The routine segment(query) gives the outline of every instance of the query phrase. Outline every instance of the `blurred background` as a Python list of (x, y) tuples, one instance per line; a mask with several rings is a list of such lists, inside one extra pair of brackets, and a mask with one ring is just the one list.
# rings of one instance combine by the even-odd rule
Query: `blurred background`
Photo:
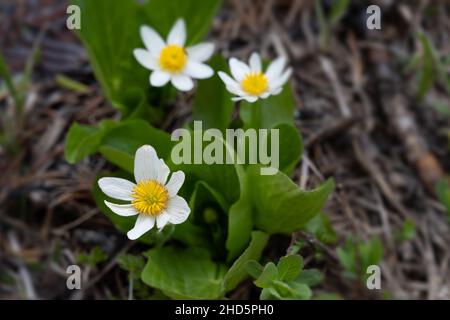
[[(326, 0), (226, 0), (215, 19), (209, 36), (223, 55), (245, 59), (256, 49), (267, 59), (286, 54), (294, 70), (291, 83), (296, 95), (296, 124), (304, 139), (305, 153), (294, 174), (294, 179), (301, 188), (311, 189), (328, 177), (334, 177), (337, 187), (324, 212), (325, 223), (286, 237), (273, 237), (265, 253), (266, 258), (280, 257), (291, 244), (298, 245), (308, 267), (318, 268), (325, 276), (319, 288), (324, 297), (347, 299), (450, 299), (450, 188), (446, 176), (450, 171), (450, 2), (429, 0), (405, 1), (381, 0), (362, 1)], [(97, 124), (103, 118), (117, 118), (118, 114), (105, 99), (94, 76), (83, 47), (75, 34), (66, 28), (68, 2), (61, 0), (1, 0), (0, 7), (0, 72), (0, 200), (0, 299), (126, 299), (131, 269), (122, 255), (142, 251), (145, 246), (128, 241), (96, 207), (91, 194), (94, 178), (102, 170), (111, 167), (99, 156), (92, 156), (73, 166), (64, 161), (64, 138), (71, 123)], [(182, 125), (191, 117), (190, 95), (180, 94), (160, 127), (169, 131)], [(380, 264), (382, 272), (382, 290), (367, 290), (362, 272), (369, 264)], [(83, 269), (83, 290), (69, 291), (66, 286), (66, 267), (78, 263)], [(377, 4), (381, 10), (381, 28), (372, 30), (367, 27), (368, 5)], [(236, 299), (255, 299), (258, 295), (248, 280), (229, 296)], [(135, 298), (158, 298), (136, 279)], [(15, 91), (8, 90), (8, 81), (14, 83)], [(12, 78), (4, 76), (7, 68)]]

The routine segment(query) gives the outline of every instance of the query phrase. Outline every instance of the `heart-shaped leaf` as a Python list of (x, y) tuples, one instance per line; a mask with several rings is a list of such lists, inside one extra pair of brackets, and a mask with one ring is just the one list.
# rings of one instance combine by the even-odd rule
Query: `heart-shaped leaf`
[(271, 234), (276, 233), (290, 233), (298, 230), (307, 222), (320, 212), (333, 188), (334, 184), (332, 180), (329, 180), (315, 190), (309, 191), (303, 191), (284, 174), (281, 171), (274, 175), (261, 175), (260, 166), (249, 166), (247, 173), (249, 180), (253, 206), (255, 210), (254, 215), (254, 223), (256, 227)]
[(181, 249), (167, 245), (166, 247), (156, 248), (149, 251), (145, 254), (149, 259), (142, 273), (141, 279), (148, 285), (161, 290), (167, 295), (173, 298), (196, 299), (217, 299), (223, 297), (222, 284), (225, 271), (225, 267), (211, 260), (209, 253), (206, 249), (196, 248)]

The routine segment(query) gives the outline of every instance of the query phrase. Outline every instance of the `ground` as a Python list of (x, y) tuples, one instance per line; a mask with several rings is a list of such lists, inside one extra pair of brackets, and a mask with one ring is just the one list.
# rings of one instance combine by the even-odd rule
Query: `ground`
[[(352, 1), (342, 19), (326, 28), (320, 26), (314, 1), (271, 0), (267, 1), (227, 0), (215, 19), (211, 33), (223, 55), (245, 58), (256, 49), (268, 58), (286, 53), (295, 71), (291, 81), (296, 97), (296, 125), (303, 137), (305, 150), (292, 178), (303, 188), (311, 189), (330, 176), (336, 180), (336, 188), (324, 211), (330, 218), (339, 240), (334, 244), (327, 244), (303, 232), (287, 237), (274, 237), (264, 255), (277, 258), (296, 240), (304, 240), (307, 244), (301, 251), (307, 266), (318, 267), (326, 276), (318, 291), (337, 294), (344, 299), (357, 299), (393, 297), (403, 299), (450, 299), (450, 229), (444, 206), (437, 199), (433, 185), (450, 171), (450, 149), (448, 141), (450, 118), (432, 106), (437, 98), (449, 106), (449, 96), (440, 83), (432, 84), (423, 97), (419, 98), (418, 68), (410, 65), (414, 56), (423, 56), (424, 48), (417, 33), (423, 32), (433, 44), (439, 56), (449, 56), (450, 8), (444, 2), (420, 1)], [(90, 192), (96, 174), (111, 167), (100, 156), (92, 156), (75, 165), (69, 165), (64, 159), (64, 137), (73, 121), (94, 125), (104, 118), (117, 118), (118, 114), (105, 99), (94, 77), (85, 52), (77, 37), (65, 28), (67, 2), (55, 0), (0, 2), (0, 48), (12, 70), (18, 75), (23, 72), (36, 44), (41, 50), (26, 89), (25, 115), (18, 134), (19, 147), (12, 151), (0, 146), (0, 298), (127, 298), (127, 273), (117, 266), (116, 257), (125, 252), (139, 252), (139, 245), (129, 242), (96, 207)], [(365, 240), (377, 235), (383, 241), (384, 255), (382, 264), (383, 293), (370, 291), (344, 276), (335, 251), (350, 234)], [(75, 263), (77, 255), (99, 245), (109, 258), (85, 273), (87, 285), (75, 294), (67, 291), (65, 265)], [(179, 127), (191, 116), (190, 95), (179, 95), (160, 127), (167, 130)], [(382, 8), (382, 29), (369, 31), (366, 26), (366, 7), (373, 2)], [(230, 296), (236, 298), (253, 298), (257, 296), (250, 282), (245, 282)], [(396, 237), (407, 220), (415, 225), (415, 236), (406, 241), (397, 241)], [(87, 85), (86, 90), (70, 90), (62, 84), (61, 74)], [(10, 113), (11, 99), (3, 89), (0, 93), (0, 114)], [(314, 248), (319, 248), (324, 255), (317, 260)], [(332, 1), (321, 1), (326, 13)]]

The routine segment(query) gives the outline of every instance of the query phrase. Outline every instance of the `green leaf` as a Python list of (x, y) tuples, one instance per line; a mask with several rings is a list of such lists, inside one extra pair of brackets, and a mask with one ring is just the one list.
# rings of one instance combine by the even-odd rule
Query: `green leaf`
[(304, 226), (304, 230), (312, 234), (320, 241), (327, 244), (331, 244), (337, 242), (337, 235), (330, 222), (329, 216), (322, 212), (316, 216), (312, 219)]
[(12, 75), (1, 52), (0, 53), (0, 76), (4, 79), (6, 86), (14, 100), (15, 106), (16, 108), (21, 109), (22, 107), (23, 101), (23, 97), (18, 91), (15, 84), (14, 83)]
[(345, 275), (351, 278), (359, 278), (363, 280), (368, 276), (366, 273), (367, 267), (371, 265), (379, 265), (383, 255), (383, 247), (382, 243), (378, 237), (374, 237), (366, 242), (353, 239), (353, 236), (348, 236), (344, 245), (338, 248), (336, 252), (339, 259), (345, 271)]
[(331, 10), (329, 16), (329, 20), (331, 24), (336, 24), (341, 18), (345, 13), (350, 3), (350, 0), (334, 0), (332, 4)]
[(420, 99), (424, 97), (435, 81), (436, 80), (435, 67), (432, 44), (426, 35), (422, 33), (419, 33), (418, 36), (423, 48), (422, 67), (419, 73), (419, 86), (418, 90)]
[(309, 286), (314, 286), (319, 284), (323, 281), (324, 277), (322, 273), (318, 270), (314, 269), (309, 269), (307, 270), (302, 270), (298, 276), (294, 281), (295, 282), (301, 283), (305, 284)]
[(303, 260), (301, 256), (297, 255), (288, 255), (281, 258), (280, 259), (277, 265), (279, 277), (280, 280), (285, 281), (290, 281), (296, 278), (300, 272), (303, 267)]
[(349, 236), (342, 247), (337, 248), (336, 253), (341, 264), (346, 272), (346, 274), (352, 277), (356, 277), (356, 250), (357, 250), (352, 238)]
[(285, 297), (289, 299), (303, 300), (307, 300), (311, 298), (312, 294), (312, 293), (308, 285), (302, 283), (294, 282), (289, 284), (289, 287), (293, 289), (293, 294), (289, 296)]
[[(176, 226), (172, 237), (190, 246), (196, 246), (206, 248), (211, 252), (214, 258), (223, 258), (226, 254), (224, 245), (226, 234), (226, 222), (227, 218), (225, 214), (228, 210), (228, 205), (221, 194), (212, 188), (206, 183), (202, 181), (196, 181), (189, 203), (191, 210), (189, 217), (185, 222)], [(205, 221), (205, 211), (212, 214), (215, 217), (209, 217), (212, 221)]]
[(256, 279), (259, 278), (262, 273), (264, 269), (262, 265), (258, 262), (254, 260), (249, 260), (248, 262), (247, 260), (246, 267), (247, 273), (251, 276)]
[(153, 127), (145, 121), (135, 119), (123, 121), (118, 125), (106, 132), (103, 138), (99, 149), (101, 154), (108, 160), (129, 173), (133, 173), (134, 161), (134, 156), (137, 149), (141, 146), (147, 144), (152, 145), (155, 149), (159, 157), (164, 159), (168, 156), (173, 144), (168, 133)]
[(288, 175), (292, 173), (301, 157), (303, 150), (303, 143), (300, 135), (298, 131), (294, 126), (287, 124), (279, 124), (274, 129), (279, 129), (279, 167), (281, 171)]
[(294, 116), (295, 102), (292, 90), (289, 83), (284, 86), (282, 93), (275, 96), (271, 96), (266, 99), (260, 99), (253, 103), (242, 101), (240, 107), (240, 116), (244, 124), (244, 128), (251, 128), (258, 129), (262, 128), (269, 129), (273, 128), (283, 123), (294, 125)]
[(406, 219), (405, 219), (402, 225), (400, 230), (396, 233), (394, 237), (397, 242), (401, 242), (411, 240), (415, 237), (416, 233), (416, 229), (413, 220), (412, 220), (408, 218)]
[(140, 274), (144, 268), (145, 262), (143, 257), (131, 254), (124, 254), (120, 256), (119, 256), (117, 260), (118, 263), (120, 267), (121, 268), (130, 272), (132, 278), (140, 278)]
[(280, 171), (274, 175), (260, 175), (260, 166), (250, 166), (247, 170), (252, 200), (253, 205), (255, 209), (254, 216), (254, 225), (258, 228), (271, 234), (278, 233), (291, 233), (299, 229), (317, 214), (320, 212), (333, 188), (334, 184), (331, 179), (313, 191), (303, 191), (284, 174)]
[(383, 246), (381, 240), (377, 237), (373, 237), (368, 241), (359, 243), (359, 253), (361, 261), (361, 271), (364, 275), (368, 266), (373, 265), (378, 265), (382, 258), (383, 254)]
[[(218, 164), (214, 163), (210, 164), (203, 163), (203, 153), (206, 145), (210, 144), (202, 141), (203, 131), (182, 129), (183, 131), (182, 136), (172, 149), (171, 156), (168, 162), (169, 167), (173, 170), (182, 170), (186, 175), (186, 180), (196, 181), (200, 180), (205, 182), (215, 190), (223, 195), (228, 204), (234, 203), (239, 199), (240, 191), (239, 179), (236, 170), (237, 165), (233, 164)], [(190, 155), (190, 158), (176, 165), (173, 160), (179, 157), (179, 153), (183, 154), (186, 153)], [(223, 145), (223, 154), (227, 153), (226, 142), (220, 137), (218, 137), (218, 144)], [(196, 150), (200, 153), (196, 154), (201, 158), (201, 163), (195, 163), (195, 159)], [(199, 140), (202, 144), (199, 148), (195, 148)], [(179, 150), (183, 147), (182, 151)]]
[(267, 243), (269, 237), (266, 233), (259, 231), (254, 231), (251, 236), (252, 238), (248, 247), (242, 254), (234, 263), (228, 271), (225, 276), (224, 281), (224, 288), (226, 292), (230, 291), (237, 287), (240, 282), (245, 279), (247, 275), (246, 268), (248, 262), (252, 260), (259, 260), (260, 257)]
[[(234, 104), (228, 91), (219, 77), (215, 74), (213, 77), (203, 81), (200, 81), (192, 104), (193, 112), (192, 116), (193, 120), (202, 121), (203, 129), (216, 128), (224, 132), (231, 120)], [(225, 69), (227, 65), (225, 60), (222, 56), (216, 55), (211, 60), (209, 64), (216, 72)]]
[(106, 260), (107, 259), (107, 255), (99, 246), (95, 246), (89, 253), (80, 253), (77, 258), (77, 263), (82, 264), (87, 264), (94, 268), (100, 263)]
[(98, 151), (102, 139), (106, 131), (110, 128), (115, 125), (113, 121), (105, 120), (97, 127), (82, 125), (75, 122), (71, 126), (66, 137), (65, 146), (65, 157), (66, 161), (72, 164), (79, 162), (81, 159)]
[(436, 192), (439, 199), (446, 209), (448, 214), (449, 219), (450, 217), (450, 183), (445, 180), (441, 180), (437, 183), (436, 188)]
[(89, 86), (70, 78), (62, 74), (58, 74), (55, 78), (55, 82), (61, 87), (71, 91), (74, 91), (81, 94), (88, 93), (90, 90)]
[(148, 71), (138, 65), (133, 56), (132, 52), (134, 48), (143, 47), (139, 34), (140, 21), (137, 20), (137, 6), (135, 1), (120, 1), (98, 0), (94, 1), (84, 0), (73, 0), (74, 4), (79, 6), (82, 14), (81, 27), (77, 32), (86, 48), (97, 79), (100, 83), (104, 92), (113, 105), (125, 112), (127, 107), (123, 105), (123, 94), (130, 88), (138, 87), (144, 90), (148, 89)]
[(282, 300), (282, 298), (276, 290), (275, 288), (269, 287), (268, 288), (264, 288), (261, 292), (260, 296), (260, 300)]
[(278, 270), (276, 266), (273, 262), (270, 262), (265, 265), (264, 269), (259, 277), (259, 278), (254, 281), (255, 285), (261, 288), (268, 288), (272, 286), (273, 282), (274, 281), (278, 279)]
[(431, 107), (432, 107), (438, 112), (445, 116), (450, 117), (450, 105), (445, 101), (441, 101), (438, 100), (431, 102)]
[(310, 288), (306, 284), (291, 282), (293, 283), (288, 284), (284, 282), (276, 280), (272, 283), (272, 287), (266, 288), (262, 290), (261, 297), (260, 295), (261, 300), (274, 300), (272, 299), (281, 300), (303, 300), (310, 299), (312, 294)]
[(167, 295), (173, 298), (212, 299), (217, 299), (223, 297), (222, 284), (225, 268), (221, 265), (211, 261), (208, 251), (200, 248), (189, 248), (185, 250), (168, 246), (150, 250), (146, 254), (148, 261), (142, 273), (142, 279), (147, 285), (161, 290)]
[(241, 166), (236, 165), (235, 169), (238, 176), (241, 193), (239, 200), (234, 203), (230, 208), (228, 216), (228, 236), (226, 240), (226, 247), (228, 251), (228, 256), (227, 261), (230, 261), (239, 255), (249, 242), (253, 225), (251, 200), (249, 192), (248, 179), (246, 174)]
[[(245, 190), (245, 174), (241, 165), (235, 164), (218, 164), (194, 163), (196, 150), (201, 153), (203, 151), (195, 148), (196, 140), (201, 140), (202, 131), (198, 130), (190, 131), (186, 129), (182, 133), (182, 137), (172, 151), (171, 160), (178, 158), (178, 153), (188, 153), (190, 156), (189, 163), (184, 162), (179, 164), (169, 163), (169, 166), (174, 170), (182, 170), (186, 175), (186, 183), (193, 186), (198, 181), (203, 181), (212, 188), (222, 195), (228, 205), (232, 204), (229, 210), (228, 235), (226, 243), (226, 247), (228, 251), (228, 261), (230, 261), (239, 255), (245, 248), (248, 244), (252, 227), (252, 214), (248, 196)], [(223, 154), (225, 158), (228, 153), (233, 160), (234, 151), (220, 135), (217, 139), (218, 145), (223, 147)], [(180, 146), (185, 146), (181, 152)], [(200, 154), (200, 158), (204, 158), (202, 154)]]

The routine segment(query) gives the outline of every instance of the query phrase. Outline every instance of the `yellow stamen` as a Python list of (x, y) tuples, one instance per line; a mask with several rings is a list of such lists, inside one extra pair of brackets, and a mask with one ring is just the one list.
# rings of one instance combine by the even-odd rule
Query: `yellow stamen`
[(268, 88), (268, 80), (266, 76), (261, 72), (249, 72), (244, 78), (241, 82), (242, 89), (248, 94), (253, 96), (257, 96), (261, 94), (267, 90)]
[(182, 71), (187, 61), (187, 56), (185, 51), (182, 47), (175, 45), (168, 45), (162, 49), (159, 59), (159, 63), (161, 68), (165, 71), (172, 73), (178, 73)]
[(148, 215), (155, 216), (159, 215), (167, 206), (168, 198), (168, 193), (166, 188), (162, 185), (154, 180), (146, 180), (138, 183), (133, 190), (132, 196), (135, 200), (132, 200), (132, 204), (136, 210), (140, 213)]

